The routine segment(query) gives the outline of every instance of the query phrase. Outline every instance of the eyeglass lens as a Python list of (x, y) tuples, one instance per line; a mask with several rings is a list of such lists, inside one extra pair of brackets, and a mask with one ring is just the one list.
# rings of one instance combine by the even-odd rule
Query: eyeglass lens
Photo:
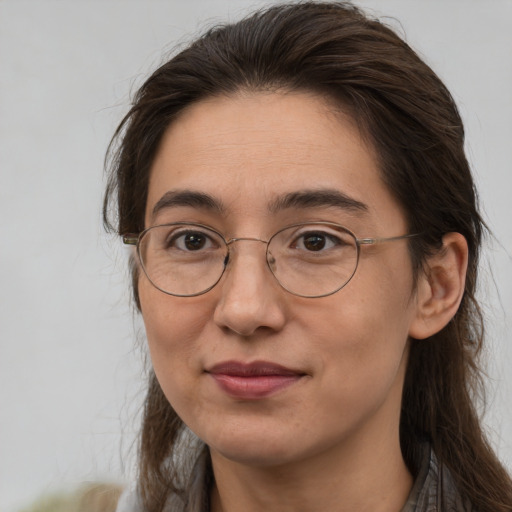
[[(278, 231), (267, 244), (267, 264), (281, 286), (293, 294), (308, 297), (317, 297), (331, 294), (343, 287), (351, 278), (357, 268), (358, 248), (354, 235), (343, 227), (327, 223), (293, 225)], [(144, 233), (139, 241), (139, 255), (144, 271), (151, 282), (160, 290), (171, 295), (184, 296), (198, 295), (209, 290), (220, 280), (227, 264), (229, 251), (236, 251), (234, 243), (229, 249), (223, 237), (218, 233), (204, 226), (189, 224), (169, 224), (150, 228)]]

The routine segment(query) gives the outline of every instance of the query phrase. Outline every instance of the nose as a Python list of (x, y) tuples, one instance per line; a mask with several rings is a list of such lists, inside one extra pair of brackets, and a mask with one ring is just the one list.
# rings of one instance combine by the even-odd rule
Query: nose
[[(285, 293), (272, 275), (266, 264), (265, 257), (265, 246), (257, 242), (267, 243), (261, 239), (245, 239), (235, 239), (230, 242), (230, 258), (223, 278), (219, 285), (220, 298), (216, 306), (214, 314), (214, 321), (220, 327), (246, 337), (254, 335), (258, 332), (267, 331), (277, 332), (285, 325), (284, 297)], [(243, 240), (243, 244), (231, 244)]]

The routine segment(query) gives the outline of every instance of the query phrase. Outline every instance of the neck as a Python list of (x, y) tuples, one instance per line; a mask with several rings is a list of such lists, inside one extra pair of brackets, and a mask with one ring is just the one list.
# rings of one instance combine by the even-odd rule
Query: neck
[(228, 460), (212, 449), (212, 460), (216, 484), (211, 495), (212, 512), (235, 512), (241, 510), (252, 512), (264, 510), (268, 512), (311, 512), (321, 510), (336, 512), (396, 512), (402, 509), (412, 486), (412, 478), (402, 458), (398, 437), (391, 443), (387, 437), (386, 442), (371, 443), (363, 442), (367, 437), (362, 435), (360, 441), (353, 439), (339, 447), (303, 460), (272, 467), (256, 467)]

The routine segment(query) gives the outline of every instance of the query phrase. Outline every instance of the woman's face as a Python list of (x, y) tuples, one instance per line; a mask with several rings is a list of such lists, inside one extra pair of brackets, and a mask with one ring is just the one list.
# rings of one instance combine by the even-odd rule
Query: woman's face
[[(287, 464), (310, 458), (347, 452), (357, 446), (373, 449), (379, 442), (397, 441), (401, 393), (406, 363), (409, 331), (417, 316), (412, 273), (406, 240), (362, 247), (358, 270), (350, 282), (336, 294), (321, 298), (304, 298), (290, 294), (279, 285), (266, 265), (264, 244), (248, 241), (235, 242), (227, 269), (217, 286), (203, 295), (185, 298), (166, 295), (153, 286), (141, 271), (139, 281), (140, 300), (153, 366), (165, 395), (182, 420), (210, 447), (214, 458), (261, 466)], [(228, 238), (249, 237), (267, 240), (282, 227), (299, 222), (328, 221), (344, 225), (360, 237), (386, 237), (406, 234), (407, 228), (403, 212), (381, 180), (373, 150), (365, 144), (351, 120), (318, 97), (303, 93), (249, 93), (210, 99), (191, 106), (166, 132), (151, 170), (145, 226), (176, 222), (192, 222), (208, 225)], [(176, 200), (160, 201), (164, 194)], [(284, 201), (293, 194), (300, 200)]]

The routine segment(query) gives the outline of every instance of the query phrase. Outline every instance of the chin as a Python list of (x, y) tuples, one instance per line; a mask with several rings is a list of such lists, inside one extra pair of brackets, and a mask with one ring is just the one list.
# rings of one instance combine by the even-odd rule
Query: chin
[(221, 457), (240, 464), (256, 467), (269, 467), (282, 465), (301, 457), (297, 452), (297, 442), (290, 443), (292, 440), (290, 435), (279, 436), (274, 434), (274, 436), (262, 435), (262, 431), (257, 432), (252, 429), (253, 431), (239, 431), (235, 433), (225, 431), (219, 436), (204, 436), (203, 439), (209, 447), (213, 456), (218, 455)]
[(265, 468), (282, 466), (295, 461), (292, 450), (283, 449), (283, 446), (274, 448), (266, 446), (262, 447), (261, 443), (247, 443), (239, 446), (220, 447), (220, 449), (209, 446), (214, 458), (216, 453), (223, 458), (242, 465), (247, 466)]

